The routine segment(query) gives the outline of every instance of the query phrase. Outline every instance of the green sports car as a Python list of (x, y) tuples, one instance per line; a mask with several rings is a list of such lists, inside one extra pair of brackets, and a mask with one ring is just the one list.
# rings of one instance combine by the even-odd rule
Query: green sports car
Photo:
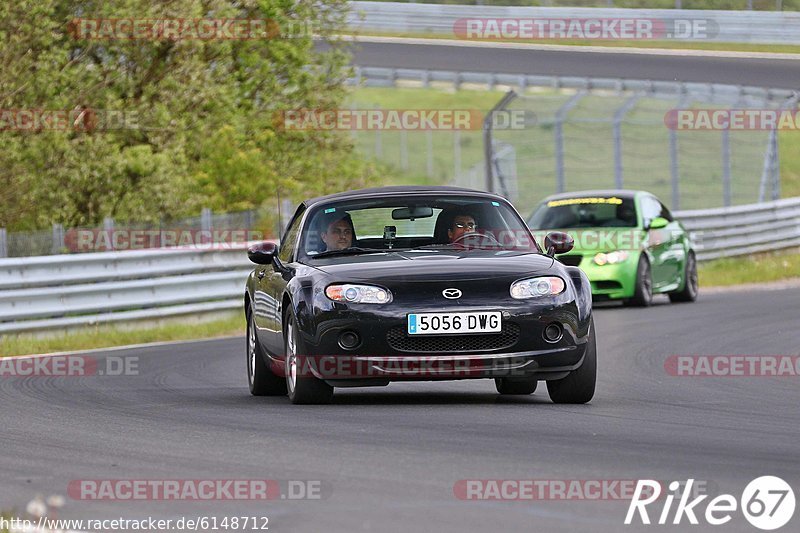
[(548, 197), (536, 208), (528, 223), (539, 242), (551, 230), (564, 231), (575, 239), (575, 248), (570, 253), (557, 257), (563, 264), (580, 267), (587, 275), (591, 283), (594, 300), (621, 300), (630, 305), (649, 306), (654, 294), (667, 294), (672, 302), (691, 302), (696, 300), (698, 292), (698, 280), (695, 254), (688, 233), (658, 198), (648, 192), (624, 190), (599, 190), (559, 194)]

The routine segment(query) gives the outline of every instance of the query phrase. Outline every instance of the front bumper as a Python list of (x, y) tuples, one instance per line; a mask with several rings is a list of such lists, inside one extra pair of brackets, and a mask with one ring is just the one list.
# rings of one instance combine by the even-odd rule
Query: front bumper
[[(450, 307), (434, 304), (417, 304), (413, 312), (502, 311), (503, 342), (496, 342), (501, 335), (467, 334), (448, 336), (406, 336), (407, 310), (398, 310), (395, 305), (350, 305), (339, 303), (315, 311), (313, 320), (301, 325), (302, 373), (326, 381), (335, 386), (382, 384), (392, 381), (419, 381), (508, 377), (513, 378), (561, 379), (581, 365), (588, 339), (589, 316), (579, 317), (578, 306), (565, 295), (564, 300), (535, 305), (528, 301), (508, 300), (499, 305), (472, 305), (454, 304)], [(551, 342), (544, 338), (545, 327), (556, 322), (562, 327), (563, 334), (559, 340)], [(353, 349), (345, 349), (338, 343), (343, 333), (355, 333), (361, 341)], [(398, 330), (402, 330), (403, 341), (417, 340), (424, 337), (423, 342), (398, 342)]]
[(592, 294), (595, 300), (612, 299), (624, 299), (633, 297), (635, 291), (638, 262), (638, 255), (631, 254), (626, 261), (616, 264), (597, 265), (593, 259), (597, 253), (593, 252), (585, 255), (578, 266), (587, 276), (591, 284)]

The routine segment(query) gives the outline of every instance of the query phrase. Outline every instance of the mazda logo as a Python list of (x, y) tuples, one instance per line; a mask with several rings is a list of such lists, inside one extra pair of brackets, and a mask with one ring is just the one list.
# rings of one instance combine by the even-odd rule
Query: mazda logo
[(442, 291), (443, 296), (448, 299), (457, 299), (461, 297), (463, 292), (456, 288), (449, 288)]

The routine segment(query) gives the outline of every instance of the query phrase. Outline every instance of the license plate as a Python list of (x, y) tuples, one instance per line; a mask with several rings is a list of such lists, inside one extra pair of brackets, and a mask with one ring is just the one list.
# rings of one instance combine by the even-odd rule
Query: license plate
[(414, 313), (408, 315), (407, 324), (408, 335), (462, 334), (467, 333), (498, 333), (502, 332), (502, 312), (462, 312), (460, 313)]

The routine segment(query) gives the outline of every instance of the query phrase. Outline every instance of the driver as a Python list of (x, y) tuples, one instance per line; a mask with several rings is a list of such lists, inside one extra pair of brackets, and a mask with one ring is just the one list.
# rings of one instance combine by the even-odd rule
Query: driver
[(448, 237), (451, 243), (453, 243), (466, 233), (472, 233), (476, 231), (477, 225), (473, 216), (466, 213), (459, 213), (454, 216), (449, 229), (448, 230)]
[(326, 251), (347, 249), (352, 246), (354, 231), (352, 220), (349, 213), (340, 213), (326, 219), (323, 226), (324, 230), (320, 232), (320, 237), (326, 246)]

